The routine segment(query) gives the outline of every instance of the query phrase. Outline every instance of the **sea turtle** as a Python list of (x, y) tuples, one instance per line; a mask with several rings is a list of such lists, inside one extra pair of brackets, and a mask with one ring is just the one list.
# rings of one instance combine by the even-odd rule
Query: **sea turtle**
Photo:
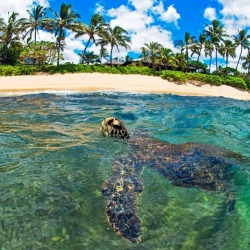
[(157, 141), (142, 133), (136, 134), (131, 139), (125, 126), (122, 121), (114, 117), (108, 117), (101, 122), (101, 132), (102, 136), (128, 139), (127, 142), (134, 153), (121, 156), (115, 160), (114, 164), (112, 177), (106, 182), (102, 191), (107, 200), (106, 213), (108, 221), (115, 231), (131, 242), (136, 243), (141, 240), (141, 222), (137, 205), (137, 197), (144, 190), (140, 176), (144, 166), (150, 166), (167, 178), (171, 181), (173, 185), (184, 187), (196, 187), (202, 190), (209, 191), (224, 191), (228, 194), (226, 202), (228, 212), (231, 213), (235, 210), (235, 195), (231, 187), (230, 183), (233, 173), (233, 166), (239, 163), (238, 154), (213, 146), (194, 143), (176, 144), (171, 144), (164, 142)]

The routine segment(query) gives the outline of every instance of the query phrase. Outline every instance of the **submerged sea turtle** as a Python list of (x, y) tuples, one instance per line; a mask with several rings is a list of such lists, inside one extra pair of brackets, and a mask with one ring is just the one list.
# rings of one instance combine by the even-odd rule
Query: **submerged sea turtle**
[(109, 117), (102, 121), (101, 128), (101, 135), (108, 137), (115, 137), (128, 139), (128, 143), (134, 152), (130, 155), (121, 156), (114, 162), (112, 177), (106, 182), (102, 191), (108, 202), (106, 209), (107, 219), (114, 229), (125, 238), (134, 243), (139, 242), (141, 234), (141, 222), (137, 205), (137, 197), (143, 190), (143, 186), (140, 177), (144, 166), (148, 166), (152, 167), (171, 181), (173, 185), (184, 187), (196, 187), (202, 190), (209, 191), (225, 191), (227, 194), (227, 208), (229, 213), (234, 212), (235, 202), (235, 196), (230, 184), (233, 173), (232, 168), (235, 164), (238, 164), (237, 154), (222, 149), (217, 147), (207, 145), (190, 143), (180, 144), (170, 144), (154, 140), (143, 134), (135, 135), (131, 139), (127, 130), (122, 121), (114, 117)]

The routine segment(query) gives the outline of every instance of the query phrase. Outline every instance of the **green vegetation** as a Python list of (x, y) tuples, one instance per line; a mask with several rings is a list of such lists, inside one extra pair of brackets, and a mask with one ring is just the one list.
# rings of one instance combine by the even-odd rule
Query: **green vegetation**
[(1, 65), (0, 68), (0, 76), (6, 76), (23, 75), (32, 75), (36, 74), (37, 70), (37, 67), (35, 66), (22, 66), (24, 65), (17, 66), (5, 65)]
[(244, 80), (239, 77), (228, 76), (210, 75), (198, 73), (187, 73), (179, 71), (165, 70), (159, 72), (155, 72), (148, 67), (144, 66), (124, 66), (112, 67), (98, 64), (94, 65), (88, 65), (67, 63), (66, 64), (57, 66), (53, 65), (28, 66), (22, 65), (17, 66), (3, 65), (0, 66), (0, 76), (27, 75), (33, 75), (39, 73), (45, 73), (52, 74), (59, 73), (63, 74), (70, 73), (90, 73), (97, 72), (101, 73), (118, 74), (129, 74), (152, 75), (157, 75), (165, 79), (179, 83), (183, 83), (191, 81), (200, 82), (200, 84), (205, 83), (218, 86), (225, 84), (233, 87), (237, 87), (245, 90), (249, 89), (249, 82)]
[(165, 70), (167, 71), (162, 71), (161, 77), (164, 79), (181, 83), (184, 83), (190, 81), (194, 81), (202, 83), (205, 83), (218, 86), (223, 85), (228, 85), (234, 87), (240, 88), (245, 90), (249, 90), (248, 89), (247, 81), (246, 83), (242, 78), (229, 76), (209, 75), (198, 73), (186, 73), (177, 71), (173, 71)]
[(0, 76), (4, 76), (27, 75), (33, 75), (39, 73), (46, 73), (51, 74), (60, 73), (64, 74), (69, 73), (91, 73), (96, 72), (100, 73), (121, 74), (134, 74), (149, 75), (153, 75), (153, 71), (149, 67), (129, 66), (123, 67), (125, 66), (111, 67), (110, 66), (95, 64), (97, 65), (85, 65), (81, 64), (65, 63), (67, 64), (57, 66), (53, 65), (30, 66), (22, 65), (17, 66), (5, 65), (0, 65)]

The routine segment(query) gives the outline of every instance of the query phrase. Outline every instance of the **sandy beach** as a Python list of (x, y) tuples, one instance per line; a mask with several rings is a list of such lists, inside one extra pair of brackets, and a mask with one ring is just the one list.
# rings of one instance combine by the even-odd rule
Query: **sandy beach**
[(78, 92), (101, 91), (129, 92), (152, 93), (173, 94), (187, 96), (220, 96), (242, 100), (250, 100), (250, 92), (241, 90), (228, 86), (214, 86), (208, 85), (196, 86), (189, 83), (180, 85), (170, 82), (159, 77), (136, 75), (121, 75), (94, 73), (80, 73), (76, 74), (66, 74), (23, 76), (0, 77), (0, 94), (1, 96), (10, 94), (39, 92), (54, 91), (74, 91)]

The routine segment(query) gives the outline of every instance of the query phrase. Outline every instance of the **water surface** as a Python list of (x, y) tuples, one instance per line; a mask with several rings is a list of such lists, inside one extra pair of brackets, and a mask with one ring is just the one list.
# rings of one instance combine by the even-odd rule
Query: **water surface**
[[(71, 94), (60, 94), (45, 93), (28, 95), (0, 97), (0, 250), (30, 249), (154, 249), (250, 249), (250, 106), (250, 102), (222, 98), (204, 97), (182, 97), (171, 95), (150, 95), (107, 93)], [(174, 187), (169, 181), (152, 169), (146, 168), (142, 175), (145, 190), (139, 198), (139, 205), (143, 234), (141, 244), (132, 244), (115, 233), (106, 220), (105, 211), (106, 202), (101, 192), (103, 183), (111, 177), (114, 158), (129, 150), (124, 142), (100, 137), (99, 130), (101, 121), (110, 114), (123, 120), (130, 131), (139, 129), (146, 130), (153, 138), (172, 143), (198, 142), (216, 145), (239, 154), (245, 158), (247, 163), (236, 172), (232, 184), (237, 193), (236, 213), (229, 216), (226, 211), (225, 202), (226, 198), (224, 193), (203, 192), (195, 188)]]

